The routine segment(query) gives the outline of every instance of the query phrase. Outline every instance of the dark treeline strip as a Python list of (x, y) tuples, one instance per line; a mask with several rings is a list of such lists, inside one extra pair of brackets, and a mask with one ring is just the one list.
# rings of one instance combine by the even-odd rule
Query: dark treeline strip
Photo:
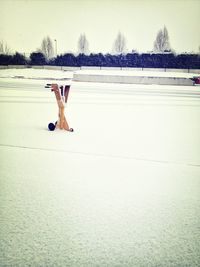
[(146, 53), (140, 54), (136, 53), (132, 53), (116, 55), (97, 53), (99, 54), (89, 54), (91, 55), (80, 54), (76, 56), (70, 53), (63, 54), (49, 60), (47, 60), (43, 54), (39, 52), (35, 52), (31, 53), (30, 58), (26, 58), (24, 55), (17, 52), (13, 55), (0, 54), (0, 65), (41, 65), (64, 66), (78, 67), (85, 66), (112, 67), (118, 67), (151, 68), (165, 68), (196, 69), (200, 69), (200, 55), (196, 54), (178, 54), (176, 55), (172, 53), (154, 54)]

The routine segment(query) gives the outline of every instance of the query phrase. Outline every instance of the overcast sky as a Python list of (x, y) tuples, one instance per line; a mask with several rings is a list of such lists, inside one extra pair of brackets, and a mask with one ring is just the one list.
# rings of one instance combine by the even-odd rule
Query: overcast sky
[(89, 48), (90, 52), (100, 52), (104, 53), (111, 52), (114, 41), (119, 31), (125, 36), (128, 51), (135, 49), (141, 52), (151, 51), (158, 31), (166, 25), (169, 35), (171, 47), (177, 52), (198, 52), (200, 44), (200, 0), (0, 0), (0, 40), (3, 40), (10, 48), (12, 52), (19, 51), (17, 52), (29, 53), (34, 51), (41, 46), (42, 39), (47, 35), (54, 41), (56, 38), (57, 44), (58, 54), (66, 52), (77, 52), (77, 45), (80, 34), (85, 33), (87, 39), (89, 43)]

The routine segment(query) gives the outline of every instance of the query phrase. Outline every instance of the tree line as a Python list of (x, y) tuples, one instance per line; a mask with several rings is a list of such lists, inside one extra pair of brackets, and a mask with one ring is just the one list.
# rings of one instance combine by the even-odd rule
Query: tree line
[(97, 55), (92, 53), (88, 55), (82, 54), (75, 55), (71, 53), (67, 53), (56, 57), (49, 60), (46, 59), (44, 54), (40, 52), (33, 52), (28, 59), (22, 54), (17, 52), (13, 55), (8, 55), (0, 54), (0, 65), (37, 65), (66, 66), (76, 67), (87, 66), (110, 67), (116, 67), (153, 68), (170, 68), (193, 69), (200, 69), (200, 56), (196, 54), (182, 54), (176, 55), (172, 53), (145, 53), (141, 54), (135, 53), (131, 53), (115, 55), (98, 53)]
[(131, 53), (127, 52), (126, 45), (126, 40), (123, 34), (119, 32), (114, 42), (113, 46), (112, 53), (103, 54), (101, 53), (89, 53), (89, 43), (85, 34), (81, 34), (78, 41), (78, 54), (68, 53), (57, 55), (57, 40), (56, 43), (56, 48), (53, 47), (53, 42), (49, 36), (43, 38), (40, 48), (30, 54), (29, 59), (22, 54), (17, 52), (11, 56), (9, 46), (1, 41), (0, 44), (0, 65), (46, 65), (69, 66), (75, 67), (88, 66), (111, 67), (124, 67), (157, 68), (200, 68), (200, 53), (196, 54), (192, 53), (188, 54), (176, 54), (174, 50), (171, 47), (169, 40), (169, 33), (165, 25), (164, 28), (159, 30), (153, 45), (153, 49), (151, 52), (139, 54), (135, 49)]

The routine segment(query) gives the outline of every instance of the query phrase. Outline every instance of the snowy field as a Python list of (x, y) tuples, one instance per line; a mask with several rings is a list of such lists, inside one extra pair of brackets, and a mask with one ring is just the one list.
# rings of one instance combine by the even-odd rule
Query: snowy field
[[(200, 91), (200, 87), (191, 86), (172, 86), (111, 84), (71, 82), (71, 88), (66, 110), (66, 116), (70, 125), (75, 131), (71, 133), (58, 130), (51, 132), (47, 130), (48, 123), (57, 119), (57, 108), (53, 93), (43, 87), (55, 73), (42, 73), (46, 80), (30, 79), (23, 70), (21, 75), (29, 79), (14, 79), (12, 70), (7, 70), (7, 76), (0, 70), (0, 108), (1, 112), (0, 153), (1, 157), (0, 170), (0, 266), (7, 267), (42, 266), (55, 267), (59, 266), (80, 267), (178, 267), (200, 267)], [(64, 77), (71, 78), (73, 73), (66, 72)], [(33, 78), (40, 77), (35, 73)]]

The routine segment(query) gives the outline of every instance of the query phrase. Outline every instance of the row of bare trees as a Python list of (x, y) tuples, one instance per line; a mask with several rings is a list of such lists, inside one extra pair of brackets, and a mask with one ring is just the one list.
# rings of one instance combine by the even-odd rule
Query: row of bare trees
[[(167, 28), (164, 26), (163, 30), (159, 30), (158, 35), (157, 33), (156, 39), (154, 43), (154, 47), (153, 51), (158, 53), (161, 52), (161, 53), (166, 52), (170, 52), (171, 50)], [(120, 32), (119, 32), (114, 42), (112, 52), (115, 54), (122, 54), (127, 52), (125, 36)], [(45, 55), (47, 59), (50, 59), (54, 54), (53, 43), (50, 38), (50, 37), (46, 36), (42, 41), (40, 52), (41, 52)], [(81, 34), (78, 40), (78, 53), (83, 54), (89, 54), (89, 43), (87, 39), (85, 34)]]
[[(168, 52), (172, 52), (172, 49), (169, 40), (169, 35), (166, 26), (164, 26), (164, 28), (159, 30), (156, 37), (153, 47), (153, 52), (160, 53)], [(43, 38), (40, 49), (37, 49), (37, 52), (40, 52), (44, 54), (47, 60), (51, 59), (52, 57), (57, 56), (57, 51), (54, 51), (54, 48), (52, 39), (48, 36), (44, 38)], [(113, 54), (122, 54), (127, 53), (126, 42), (126, 40), (124, 36), (121, 32), (119, 32), (114, 42), (112, 50)], [(87, 39), (85, 34), (81, 34), (78, 40), (78, 53), (81, 54), (85, 54), (85, 55), (89, 54), (89, 43)], [(0, 41), (0, 54), (9, 54), (10, 50), (6, 43), (2, 41)], [(199, 54), (200, 52), (200, 45), (199, 47)], [(57, 47), (57, 42), (56, 45)]]
[[(54, 56), (55, 54), (53, 44), (53, 42), (49, 36), (46, 37), (42, 39), (41, 47), (36, 51), (43, 53), (48, 60)], [(126, 40), (124, 36), (124, 35), (119, 32), (113, 46), (113, 52), (114, 54), (118, 54), (125, 53), (126, 49)], [(88, 55), (89, 53), (89, 43), (87, 39), (85, 33), (81, 34), (78, 40), (78, 54), (83, 54)]]
[[(169, 35), (166, 26), (164, 26), (164, 28), (159, 30), (157, 34), (156, 38), (154, 42), (153, 52), (162, 53), (166, 52), (170, 52), (172, 51), (169, 40)], [(114, 43), (113, 51), (117, 54), (121, 54), (125, 52), (126, 52), (126, 40), (124, 36), (124, 35), (119, 32), (117, 37)]]

